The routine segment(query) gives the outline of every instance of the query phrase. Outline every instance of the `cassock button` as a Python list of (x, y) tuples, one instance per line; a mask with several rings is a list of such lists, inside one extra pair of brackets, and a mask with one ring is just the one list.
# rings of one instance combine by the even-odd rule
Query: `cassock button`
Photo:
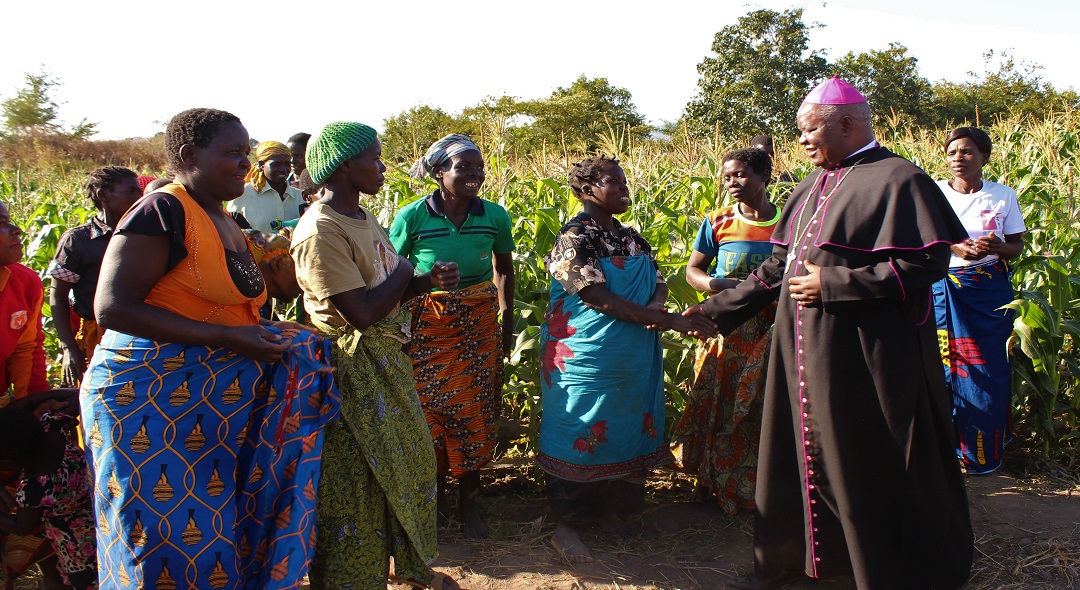
[(808, 474), (810, 475), (814, 475), (814, 471), (812, 470), (808, 470)]
[(814, 545), (816, 546), (820, 545), (820, 543), (816, 541), (814, 541)]
[(802, 415), (803, 418), (807, 418), (809, 415), (809, 414), (804, 412)]
[(813, 530), (814, 532), (818, 532), (819, 529), (816, 527), (814, 527)]
[(804, 403), (808, 403), (808, 398), (804, 398), (806, 397), (802, 398), (802, 402)]
[(812, 484), (807, 487), (811, 490), (815, 489), (815, 486)]
[(808, 427), (804, 427), (804, 432), (809, 432), (810, 430), (810, 428)]
[(814, 558), (815, 562), (820, 562), (821, 560), (822, 559), (816, 557)]
[(811, 441), (806, 441), (804, 442), (805, 446), (810, 446), (812, 444)]
[(801, 380), (800, 385), (801, 387), (805, 386), (805, 382), (802, 382)]

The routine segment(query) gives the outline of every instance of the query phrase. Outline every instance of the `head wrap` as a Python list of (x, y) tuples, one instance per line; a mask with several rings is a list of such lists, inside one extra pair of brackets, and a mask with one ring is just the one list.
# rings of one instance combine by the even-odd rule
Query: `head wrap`
[(804, 99), (802, 105), (810, 104), (831, 105), (842, 105), (862, 103), (868, 102), (866, 97), (850, 84), (834, 75), (831, 79), (826, 80), (810, 91)]
[(158, 178), (151, 176), (147, 176), (138, 176), (137, 181), (141, 191), (145, 191), (147, 185), (148, 185)]
[(266, 141), (258, 144), (255, 150), (255, 157), (256, 163), (249, 171), (245, 177), (245, 181), (251, 184), (260, 193), (267, 183), (261, 167), (261, 163), (275, 155), (283, 155), (291, 159), (291, 152), (285, 144), (275, 141)]
[(284, 229), (276, 233), (270, 233), (251, 229), (242, 231), (250, 244), (256, 264), (267, 263), (274, 259), (284, 255), (289, 255), (291, 236), (291, 230)]
[(310, 140), (306, 149), (306, 166), (313, 182), (321, 185), (346, 160), (360, 153), (377, 140), (377, 133), (372, 127), (357, 122), (334, 122), (325, 126), (316, 138)]
[(455, 155), (470, 150), (480, 151), (474, 142), (468, 136), (461, 134), (450, 134), (440, 139), (431, 145), (424, 156), (413, 165), (408, 174), (415, 178), (423, 178), (425, 173), (435, 175), (433, 171)]

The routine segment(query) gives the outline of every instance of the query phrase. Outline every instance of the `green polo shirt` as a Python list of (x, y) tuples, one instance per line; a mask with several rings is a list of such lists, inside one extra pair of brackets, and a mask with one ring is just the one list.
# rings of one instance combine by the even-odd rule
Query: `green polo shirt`
[(460, 275), (459, 288), (465, 288), (491, 279), (493, 274), (492, 255), (510, 253), (515, 249), (509, 216), (504, 208), (494, 203), (474, 197), (467, 218), (459, 231), (444, 213), (442, 200), (437, 190), (426, 198), (417, 200), (402, 208), (394, 219), (389, 232), (389, 237), (398, 253), (408, 258), (418, 272), (428, 272), (435, 261), (452, 261), (458, 264)]

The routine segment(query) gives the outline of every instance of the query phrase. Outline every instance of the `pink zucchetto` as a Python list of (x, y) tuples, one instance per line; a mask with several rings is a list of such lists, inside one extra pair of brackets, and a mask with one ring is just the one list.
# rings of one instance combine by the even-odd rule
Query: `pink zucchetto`
[(863, 103), (867, 102), (866, 97), (850, 84), (834, 75), (831, 79), (824, 81), (808, 93), (801, 104), (841, 105)]

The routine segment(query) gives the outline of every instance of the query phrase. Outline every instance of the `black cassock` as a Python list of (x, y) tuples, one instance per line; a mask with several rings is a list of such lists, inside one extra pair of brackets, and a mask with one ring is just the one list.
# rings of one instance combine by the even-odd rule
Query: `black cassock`
[[(879, 146), (846, 159), (840, 169), (811, 174), (796, 187), (775, 230), (773, 256), (737, 287), (711, 296), (702, 306), (726, 335), (772, 300), (779, 298), (766, 386), (756, 495), (755, 560), (759, 574), (802, 569), (812, 577), (853, 574), (860, 590), (959, 588), (968, 577), (973, 555), (973, 538), (964, 485), (955, 451), (951, 412), (935, 331), (930, 285), (946, 275), (952, 245), (968, 235), (938, 187), (920, 168)], [(821, 304), (803, 308), (790, 299), (787, 278), (807, 274), (803, 260), (820, 266)]]

